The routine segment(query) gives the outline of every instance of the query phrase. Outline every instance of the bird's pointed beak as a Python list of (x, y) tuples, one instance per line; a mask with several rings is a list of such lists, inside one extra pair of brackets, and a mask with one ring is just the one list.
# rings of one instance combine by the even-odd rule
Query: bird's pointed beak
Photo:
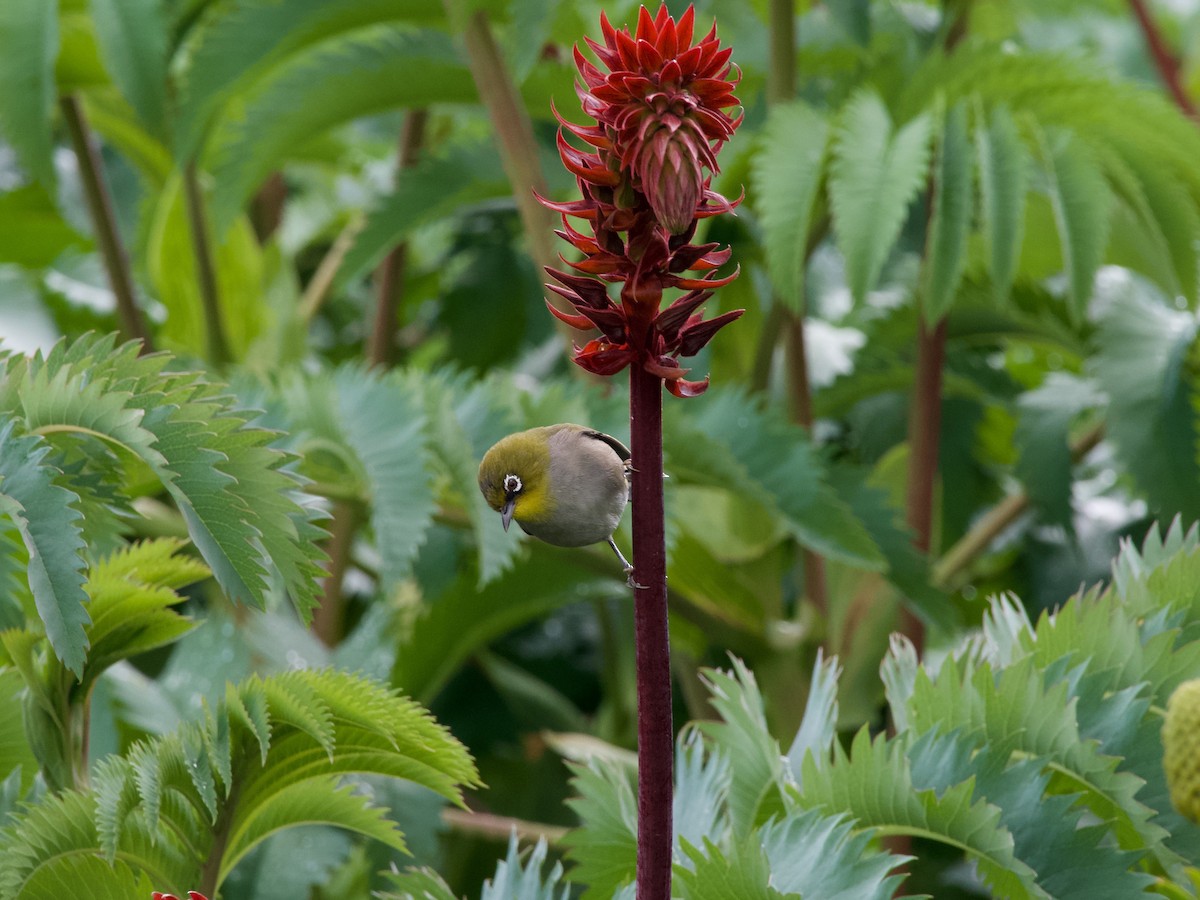
[(510, 497), (506, 501), (501, 511), (501, 515), (503, 527), (506, 532), (508, 530), (513, 517), (515, 502), (515, 498)]

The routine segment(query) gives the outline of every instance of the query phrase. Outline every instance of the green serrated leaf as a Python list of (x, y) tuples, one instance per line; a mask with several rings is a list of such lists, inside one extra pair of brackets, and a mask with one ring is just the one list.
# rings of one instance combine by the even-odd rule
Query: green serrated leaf
[(378, 894), (380, 900), (462, 900), (450, 888), (438, 873), (431, 869), (425, 868), (418, 869), (410, 868), (401, 874), (385, 873), (388, 882), (394, 889)]
[[(482, 587), (500, 576), (511, 567), (521, 544), (503, 530), (498, 515), (488, 506), (477, 486), (478, 461), (490, 444), (485, 441), (482, 447), (475, 447), (467, 426), (475, 433), (482, 434), (492, 431), (490, 419), (503, 416), (503, 412), (488, 401), (486, 390), (482, 389), (467, 393), (460, 403), (464, 414), (461, 419), (453, 402), (449, 385), (426, 382), (424, 386), (425, 411), (428, 423), (430, 449), (449, 475), (452, 483), (458, 488), (476, 541), (478, 558), (477, 586)], [(498, 439), (504, 432), (492, 436), (492, 440)]]
[(1091, 382), (1061, 373), (1051, 373), (1039, 388), (1022, 394), (1018, 401), (1018, 417), (1015, 440), (1018, 451), (1016, 474), (1025, 486), (1029, 498), (1045, 521), (1072, 529), (1071, 478), (1072, 462), (1068, 438), (1071, 424), (1081, 412), (1102, 405), (1103, 399)]
[(80, 854), (59, 859), (51, 865), (40, 867), (22, 886), (21, 897), (27, 900), (60, 900), (64, 897), (85, 896), (92, 900), (128, 900), (132, 897), (144, 897), (153, 892), (156, 886), (145, 872), (137, 873), (122, 861), (111, 863), (97, 857)]
[(855, 301), (861, 302), (874, 285), (904, 222), (910, 204), (926, 179), (930, 148), (931, 122), (928, 114), (921, 114), (894, 133), (892, 121), (881, 99), (872, 92), (858, 91), (843, 110), (835, 130), (829, 189), (838, 246), (846, 260), (847, 278)]
[(49, 641), (57, 657), (77, 676), (82, 674), (88, 644), (84, 627), (91, 621), (85, 607), (83, 543), (80, 534), (80, 513), (74, 508), (79, 496), (55, 482), (59, 471), (47, 464), (46, 458), (51, 448), (36, 436), (18, 436), (14, 434), (15, 423), (10, 419), (0, 431), (0, 511), (16, 525), (29, 552), (28, 582)]
[(810, 810), (768, 823), (761, 831), (760, 838), (769, 867), (771, 884), (783, 891), (790, 891), (804, 897), (819, 897), (825, 900), (886, 900), (895, 896), (905, 876), (888, 874), (905, 861), (905, 857), (878, 851), (871, 847), (871, 832), (858, 829), (847, 817), (826, 815)]
[[(24, 687), (24, 680), (17, 669), (0, 669), (0, 781), (16, 775), (21, 795), (29, 789), (38, 770), (38, 765), (25, 734), (22, 712), (23, 708), (21, 694)], [(4, 816), (0, 813), (0, 827)]]
[(419, 699), (429, 702), (471, 653), (512, 629), (561, 606), (591, 597), (611, 596), (622, 589), (619, 568), (614, 564), (611, 577), (594, 574), (576, 564), (567, 551), (530, 541), (527, 554), (508, 571), (480, 588), (473, 573), (468, 572), (459, 577), (450, 588), (421, 611), (409, 630), (400, 639), (392, 682)]
[(1076, 320), (1082, 319), (1091, 296), (1096, 272), (1102, 260), (1108, 237), (1108, 216), (1113, 196), (1093, 156), (1082, 142), (1068, 133), (1059, 131), (1039, 134), (1049, 182), (1050, 197), (1059, 233), (1071, 302), (1069, 309)]
[(991, 113), (989, 121), (985, 121), (982, 112), (978, 113), (975, 134), (980, 180), (983, 235), (990, 254), (990, 278), (995, 298), (1000, 302), (1007, 302), (1016, 269), (1022, 241), (1026, 192), (1029, 179), (1029, 159), (1015, 122), (1005, 106), (997, 106)]
[(711, 703), (721, 716), (722, 723), (700, 722), (697, 726), (701, 732), (712, 739), (723, 754), (733, 761), (729, 798), (730, 818), (734, 834), (747, 834), (756, 824), (775, 812), (780, 803), (779, 789), (783, 770), (783, 758), (778, 744), (770, 735), (766, 722), (763, 700), (753, 675), (744, 663), (734, 657), (732, 674), (717, 670), (705, 670), (703, 677), (712, 695)]
[(40, 268), (50, 265), (67, 248), (85, 248), (89, 243), (60, 214), (47, 193), (39, 186), (30, 186), (0, 194), (0, 263), (14, 263), (27, 268)]
[(801, 429), (739, 391), (714, 389), (697, 405), (689, 408), (686, 421), (674, 406), (664, 411), (664, 450), (668, 472), (684, 481), (730, 489), (782, 514), (795, 539), (821, 554), (873, 572), (884, 568), (885, 560), (870, 534), (828, 482), (823, 463)]
[(342, 286), (376, 265), (390, 249), (416, 231), (441, 218), (461, 214), (469, 204), (511, 194), (511, 189), (495, 147), (490, 143), (453, 144), (439, 153), (425, 156), (414, 167), (399, 172), (394, 192), (379, 199), (368, 213), (365, 224), (348, 253), (337, 275), (336, 284)]
[(167, 97), (168, 30), (161, 0), (89, 0), (99, 45), (107, 67), (122, 93), (151, 133), (161, 136), (165, 133)]
[(1000, 823), (1000, 810), (983, 800), (972, 801), (973, 783), (965, 780), (939, 793), (931, 789), (916, 789), (903, 740), (871, 739), (867, 727), (855, 734), (849, 755), (835, 743), (833, 764), (821, 764), (810, 756), (805, 759), (799, 805), (824, 809), (834, 813), (845, 812), (855, 817), (861, 826), (872, 826), (893, 833), (911, 834), (937, 840), (968, 854), (994, 893), (1019, 900), (1049, 897), (1037, 886), (1035, 872), (1014, 856), (1012, 835)]
[[(168, 317), (159, 332), (159, 338), (169, 348), (202, 357), (206, 351), (206, 330), (190, 225), (187, 213), (182, 175), (173, 174), (157, 194), (153, 211), (150, 215), (146, 251), (146, 270), (157, 297), (167, 307)], [(265, 327), (265, 306), (262, 300), (264, 284), (264, 254), (247, 218), (233, 216), (210, 235), (221, 315), (231, 352), (236, 358), (243, 359)]]
[(942, 318), (952, 305), (965, 267), (967, 243), (973, 215), (973, 167), (965, 104), (959, 103), (947, 110), (941, 132), (938, 136), (932, 188), (933, 204), (926, 251), (922, 310), (928, 321), (935, 322)]
[(445, 19), (442, 7), (419, 0), (359, 0), (351, 5), (325, 0), (290, 0), (286, 4), (271, 0), (239, 0), (199, 23), (197, 43), (183, 72), (178, 116), (179, 128), (176, 145), (177, 158), (184, 160), (195, 155), (216, 113), (229, 98), (255, 82), (268, 79), (273, 71), (287, 63), (296, 53), (338, 35), (385, 21), (406, 21), (412, 24), (436, 24)]
[(802, 721), (786, 755), (787, 762), (793, 777), (799, 782), (804, 758), (809, 754), (821, 759), (827, 756), (837, 735), (838, 704), (837, 699), (838, 680), (841, 670), (836, 657), (824, 659), (823, 650), (818, 649)]
[(1052, 897), (1088, 896), (1116, 899), (1141, 895), (1153, 879), (1136, 871), (1139, 854), (1119, 851), (1108, 842), (1110, 838), (1106, 826), (1083, 824), (1084, 814), (1071, 795), (1047, 793), (1051, 777), (1041, 761), (1027, 758), (1010, 764), (1009, 753), (999, 745), (975, 742), (957, 731), (940, 735), (936, 730), (925, 733), (913, 743), (910, 753), (915, 787), (943, 791), (958, 783), (974, 783), (976, 799), (983, 798), (1001, 810), (1001, 822), (1013, 835), (1015, 856), (1036, 872), (1039, 887)]
[(633, 784), (628, 770), (611, 762), (593, 760), (587, 766), (568, 764), (574, 776), (572, 783), (577, 796), (567, 802), (585, 825), (568, 833), (562, 841), (568, 856), (575, 864), (571, 871), (571, 880), (588, 886), (582, 900), (607, 900), (625, 885), (634, 882), (637, 846), (636, 841), (637, 805)]
[(52, 115), (57, 93), (54, 70), (59, 48), (57, 0), (6, 0), (0, 7), (0, 81), (5, 87), (0, 93), (0, 131), (15, 150), (22, 165), (50, 193), (54, 193), (56, 178), (53, 164)]
[(773, 286), (784, 303), (794, 310), (804, 310), (804, 279), (813, 206), (823, 177), (823, 168), (829, 137), (829, 124), (822, 114), (806, 104), (797, 103), (772, 109), (752, 169), (752, 182), (763, 229), (763, 248)]
[(548, 854), (548, 846), (544, 838), (540, 838), (523, 863), (519, 851), (516, 833), (510, 835), (506, 858), (498, 863), (494, 877), (484, 883), (479, 900), (568, 900), (570, 893), (569, 885), (558, 886), (563, 874), (562, 862), (555, 862), (546, 875), (541, 874)]
[(354, 792), (351, 785), (340, 786), (337, 776), (326, 776), (297, 783), (275, 792), (265, 801), (256, 805), (244, 804), (230, 825), (228, 842), (222, 855), (221, 880), (248, 853), (268, 837), (281, 830), (298, 826), (319, 824), (335, 826), (369, 837), (403, 853), (408, 852), (398, 825), (387, 818), (385, 810), (370, 804), (368, 798)]
[(218, 233), (234, 221), (243, 203), (261, 181), (296, 144), (350, 119), (403, 106), (469, 102), (476, 98), (473, 80), (448, 38), (436, 31), (414, 31), (405, 26), (377, 25), (319, 45), (289, 63), (275, 77), (241, 100), (238, 116), (226, 118), (213, 134), (210, 159), (215, 183), (213, 213)]
[(425, 416), (419, 398), (401, 388), (397, 381), (379, 381), (360, 369), (347, 367), (336, 372), (334, 380), (343, 439), (352, 452), (356, 452), (365, 472), (371, 505), (371, 524), (382, 561), (381, 575), (384, 587), (389, 589), (408, 574), (433, 518), (434, 502), (428, 470), (428, 454), (425, 443)]
[(1198, 329), (1194, 315), (1171, 309), (1139, 280), (1130, 280), (1117, 291), (1099, 321), (1098, 350), (1092, 361), (1092, 370), (1109, 398), (1108, 433), (1123, 461), (1155, 508), (1164, 514), (1183, 513), (1189, 520), (1200, 518), (1200, 470), (1196, 461), (1197, 429), (1190, 402), (1192, 391), (1185, 378), (1184, 360)]
[(680, 868), (675, 877), (682, 889), (685, 900), (802, 900), (799, 893), (782, 893), (771, 886), (772, 876), (766, 855), (761, 848), (752, 846), (739, 849), (728, 856), (713, 842), (705, 840), (702, 851), (690, 845), (683, 847), (689, 866)]

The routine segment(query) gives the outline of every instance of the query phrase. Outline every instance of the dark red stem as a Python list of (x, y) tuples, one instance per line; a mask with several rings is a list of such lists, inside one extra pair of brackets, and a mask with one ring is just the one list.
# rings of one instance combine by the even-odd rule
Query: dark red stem
[(1129, 4), (1139, 24), (1155, 66), (1168, 91), (1180, 109), (1193, 118), (1197, 118), (1197, 108), (1185, 90), (1181, 81), (1179, 61), (1167, 46), (1163, 37), (1144, 0), (1129, 0)]
[[(922, 553), (928, 553), (932, 544), (935, 484), (938, 467), (942, 383), (946, 334), (946, 319), (942, 318), (931, 329), (922, 314), (918, 328), (915, 380), (908, 430), (909, 456), (906, 508), (907, 523), (914, 533), (914, 544)], [(901, 630), (913, 643), (919, 655), (923, 649), (924, 629), (921, 620), (905, 607), (901, 613)]]
[(630, 369), (631, 454), (633, 471), (631, 488), (635, 594), (635, 638), (638, 714), (638, 818), (636, 894), (638, 900), (670, 900), (672, 855), (673, 733), (671, 675), (669, 650), (663, 488), (662, 423), (662, 380), (635, 364)]

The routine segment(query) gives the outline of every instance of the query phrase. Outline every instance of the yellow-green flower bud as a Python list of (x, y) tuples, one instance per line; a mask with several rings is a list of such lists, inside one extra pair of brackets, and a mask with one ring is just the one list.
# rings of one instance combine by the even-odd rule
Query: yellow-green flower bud
[(1164, 750), (1164, 768), (1172, 802), (1180, 813), (1194, 822), (1200, 823), (1200, 678), (1181, 683), (1169, 699), (1162, 735)]

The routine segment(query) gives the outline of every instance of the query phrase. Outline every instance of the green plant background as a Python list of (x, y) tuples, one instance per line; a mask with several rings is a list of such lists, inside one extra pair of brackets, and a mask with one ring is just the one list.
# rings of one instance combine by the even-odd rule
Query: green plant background
[[(556, 221), (531, 222), (523, 201), (532, 187), (566, 199), (576, 188), (555, 157), (552, 107), (577, 118), (570, 46), (636, 14), (636, 4), (537, 0), (8, 0), (0, 5), (0, 784), (0, 897), (127, 896), (219, 886), (220, 898), (632, 897), (634, 697), (630, 595), (606, 547), (561, 551), (504, 531), (473, 485), (478, 458), (502, 434), (572, 420), (628, 437), (625, 382), (599, 383), (569, 366), (567, 340), (544, 309), (540, 273)], [(1200, 350), (1197, 345), (1200, 130), (1170, 102), (1130, 7), (1115, 0), (928, 2), (700, 2), (700, 33), (714, 17), (740, 71), (745, 118), (713, 186), (744, 201), (735, 215), (705, 221), (706, 239), (730, 245), (742, 276), (712, 298), (708, 313), (747, 308), (694, 363), (714, 384), (701, 399), (666, 403), (664, 429), (672, 639), (678, 733), (676, 893), (686, 898), (1065, 897), (1197, 896), (1200, 830), (1171, 810), (1161, 769), (1160, 718), (1172, 687), (1200, 673), (1196, 520), (1200, 519)], [(906, 495), (921, 320), (946, 322), (939, 449), (929, 554), (915, 549)], [(70, 138), (75, 117), (93, 144), (153, 356), (139, 356), (109, 280), (100, 218), (87, 201), (88, 160)], [(1193, 95), (1200, 14), (1165, 2), (1150, 7)], [(529, 116), (496, 119), (475, 82), (497, 71)], [(894, 637), (903, 606), (925, 623), (925, 657)]]

